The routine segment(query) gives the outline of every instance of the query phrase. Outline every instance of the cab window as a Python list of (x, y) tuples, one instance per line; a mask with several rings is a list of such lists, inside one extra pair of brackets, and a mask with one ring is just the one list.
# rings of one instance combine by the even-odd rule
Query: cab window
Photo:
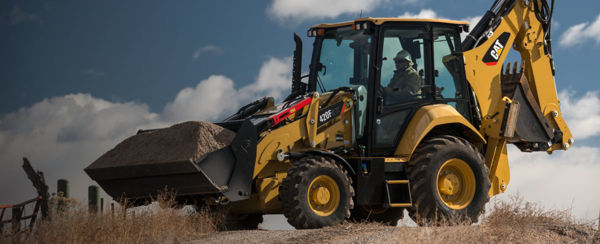
[(424, 41), (422, 37), (422, 30), (414, 29), (396, 29), (388, 28), (383, 33), (383, 43), (380, 86), (380, 91), (383, 96), (385, 105), (391, 105), (406, 102), (412, 100), (417, 100), (425, 98), (425, 94), (421, 91), (424, 85), (425, 76), (424, 53)]
[(464, 67), (462, 61), (462, 56), (457, 52), (460, 44), (456, 29), (449, 27), (434, 27), (433, 53), (434, 79), (436, 89), (435, 92), (435, 99), (443, 101), (452, 106), (460, 113), (468, 119), (468, 97), (466, 83), (463, 77)]

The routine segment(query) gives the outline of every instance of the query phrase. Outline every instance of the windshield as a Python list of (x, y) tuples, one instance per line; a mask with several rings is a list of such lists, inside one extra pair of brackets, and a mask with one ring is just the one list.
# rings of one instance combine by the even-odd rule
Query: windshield
[(320, 92), (330, 91), (340, 87), (348, 87), (358, 85), (362, 85), (367, 87), (369, 67), (370, 49), (371, 36), (364, 34), (364, 31), (356, 31), (349, 27), (346, 27), (327, 31), (324, 38), (321, 43), (321, 47), (319, 61), (316, 66), (317, 76), (317, 86)]

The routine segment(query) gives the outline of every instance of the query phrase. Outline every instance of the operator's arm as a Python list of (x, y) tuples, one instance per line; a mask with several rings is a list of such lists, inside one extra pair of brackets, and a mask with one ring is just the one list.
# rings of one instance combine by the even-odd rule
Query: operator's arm
[(399, 90), (400, 86), (400, 80), (399, 73), (395, 71), (393, 77), (391, 78), (389, 83), (384, 89), (385, 94), (386, 94), (390, 95)]
[(421, 89), (423, 85), (423, 81), (419, 76), (417, 71), (413, 70), (409, 71), (409, 72), (407, 76), (406, 83), (406, 90), (409, 95), (413, 96), (420, 95), (421, 93)]

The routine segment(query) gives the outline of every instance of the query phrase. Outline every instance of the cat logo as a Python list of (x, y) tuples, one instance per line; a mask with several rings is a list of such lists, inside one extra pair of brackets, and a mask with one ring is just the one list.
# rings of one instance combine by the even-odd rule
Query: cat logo
[(497, 40), (496, 41), (494, 44), (493, 48), (490, 53), (493, 58), (497, 60), (499, 59), (499, 55), (501, 54), (504, 47), (500, 42), (501, 41)]
[(484, 63), (489, 66), (493, 66), (497, 64), (504, 50), (510, 36), (509, 32), (504, 32), (496, 39), (488, 50), (486, 54), (483, 59)]

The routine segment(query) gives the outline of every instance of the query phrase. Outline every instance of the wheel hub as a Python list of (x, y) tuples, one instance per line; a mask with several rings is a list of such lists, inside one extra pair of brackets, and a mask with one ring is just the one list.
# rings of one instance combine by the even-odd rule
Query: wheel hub
[(317, 215), (323, 216), (327, 216), (332, 214), (336, 210), (339, 205), (340, 201), (340, 191), (338, 186), (336, 182), (329, 176), (325, 175), (321, 175), (312, 180), (309, 186), (307, 195), (310, 207)]
[(314, 195), (313, 198), (318, 205), (324, 205), (328, 203), (330, 201), (331, 197), (330, 191), (325, 187), (320, 186), (315, 190), (313, 192)]
[(466, 208), (470, 204), (474, 197), (476, 188), (476, 182), (474, 174), (470, 166), (465, 161), (456, 158), (452, 158), (443, 163), (438, 172), (437, 177), (437, 188), (438, 194), (443, 203), (450, 208), (458, 210)]
[(447, 173), (449, 174), (442, 175), (440, 179), (440, 183), (441, 189), (440, 187), (440, 192), (446, 195), (455, 195), (461, 188), (461, 184), (460, 180), (458, 176), (452, 173)]

